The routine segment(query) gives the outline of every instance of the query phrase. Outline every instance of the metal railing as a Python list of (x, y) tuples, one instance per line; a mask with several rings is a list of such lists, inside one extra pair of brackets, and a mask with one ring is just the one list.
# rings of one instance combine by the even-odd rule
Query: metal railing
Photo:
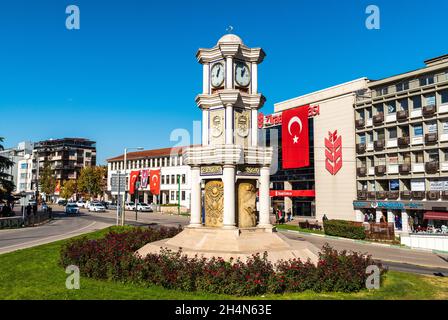
[(40, 212), (35, 215), (31, 213), (29, 216), (25, 215), (25, 217), (21, 216), (4, 217), (0, 218), (0, 229), (6, 229), (26, 227), (32, 227), (40, 224), (52, 219), (51, 212)]

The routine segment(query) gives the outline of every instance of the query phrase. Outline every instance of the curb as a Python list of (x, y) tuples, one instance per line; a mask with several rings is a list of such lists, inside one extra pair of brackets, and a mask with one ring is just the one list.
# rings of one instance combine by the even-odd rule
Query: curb
[(284, 229), (280, 229), (276, 228), (281, 232), (287, 232), (305, 235), (308, 235), (331, 239), (347, 241), (355, 243), (359, 243), (361, 244), (378, 246), (398, 249), (415, 250), (413, 251), (430, 252), (436, 254), (448, 254), (448, 251), (444, 251), (432, 249), (413, 248), (408, 246), (402, 245), (404, 246), (397, 245), (378, 243), (368, 241), (352, 239), (340, 237), (332, 236), (321, 234), (311, 233), (293, 230)]

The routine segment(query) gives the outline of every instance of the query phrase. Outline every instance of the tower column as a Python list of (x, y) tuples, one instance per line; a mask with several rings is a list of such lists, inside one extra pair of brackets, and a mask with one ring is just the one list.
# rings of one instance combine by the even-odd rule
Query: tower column
[(202, 141), (203, 145), (209, 145), (209, 110), (207, 109), (203, 109), (202, 112), (203, 117), (202, 122)]
[(209, 64), (207, 63), (206, 62), (203, 66), (203, 94), (209, 94), (210, 88), (209, 71)]
[(197, 166), (192, 166), (191, 169), (191, 209), (190, 222), (190, 226), (197, 227), (202, 226), (201, 215), (201, 195), (200, 172), (200, 168)]
[(226, 104), (225, 115), (225, 144), (233, 144), (233, 111), (232, 104), (228, 104), (227, 106)]
[(226, 59), (226, 74), (225, 85), (225, 89), (232, 89), (233, 87), (233, 57), (231, 56), (227, 56)]
[(259, 222), (258, 227), (271, 227), (270, 218), (270, 203), (271, 201), (269, 192), (270, 184), (270, 171), (269, 167), (262, 167), (260, 171), (259, 190)]
[(223, 226), (225, 228), (235, 228), (235, 165), (224, 165), (223, 170), (224, 195), (224, 203)]
[(252, 128), (251, 137), (251, 146), (255, 147), (256, 146), (258, 145), (258, 112), (256, 109), (252, 109), (251, 112), (251, 130)]

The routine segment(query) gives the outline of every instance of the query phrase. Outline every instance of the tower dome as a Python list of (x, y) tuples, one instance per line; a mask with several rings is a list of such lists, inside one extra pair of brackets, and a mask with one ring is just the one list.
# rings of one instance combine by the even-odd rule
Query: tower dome
[(227, 43), (236, 43), (243, 44), (243, 43), (242, 39), (238, 36), (234, 34), (227, 34), (223, 36), (218, 40), (218, 44)]

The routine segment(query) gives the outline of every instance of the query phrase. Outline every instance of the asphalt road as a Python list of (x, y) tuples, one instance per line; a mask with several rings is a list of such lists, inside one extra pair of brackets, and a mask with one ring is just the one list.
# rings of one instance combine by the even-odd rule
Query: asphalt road
[[(88, 213), (84, 208), (78, 216), (68, 216), (59, 211), (62, 207), (53, 208), (55, 220), (37, 227), (8, 230), (0, 230), (0, 254), (51, 242), (102, 229), (116, 224), (116, 215), (115, 211), (100, 213)], [(426, 274), (436, 274), (448, 276), (448, 256), (435, 254), (431, 252), (389, 247), (355, 242), (348, 240), (326, 238), (314, 235), (307, 235), (282, 231), (288, 238), (299, 241), (309, 241), (320, 249), (326, 242), (338, 250), (348, 250), (369, 253), (376, 261), (380, 261), (390, 269), (408, 272)], [(126, 224), (144, 226), (157, 224), (176, 227), (180, 225), (188, 225), (189, 217), (157, 213), (139, 213), (136, 221), (134, 212), (126, 211)]]

